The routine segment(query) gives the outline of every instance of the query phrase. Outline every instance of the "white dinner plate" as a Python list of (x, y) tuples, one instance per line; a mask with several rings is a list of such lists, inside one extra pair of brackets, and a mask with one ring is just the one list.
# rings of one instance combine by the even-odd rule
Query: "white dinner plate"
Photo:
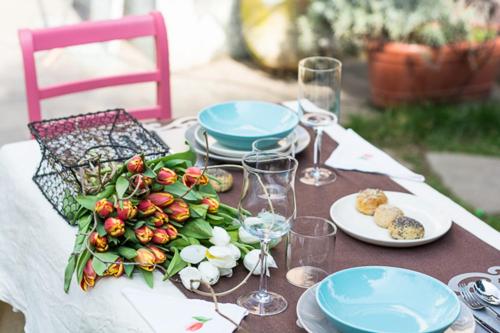
[[(331, 323), (326, 316), (321, 310), (316, 301), (316, 289), (319, 283), (304, 291), (304, 292), (298, 300), (296, 309), (297, 317), (297, 325), (301, 327), (309, 333), (340, 333)], [(475, 332), (475, 324), (472, 312), (461, 301), (461, 310), (459, 316), (455, 322), (445, 333), (471, 333)]]
[(409, 247), (421, 245), (429, 243), (437, 239), (442, 236), (451, 228), (452, 222), (450, 218), (442, 213), (440, 209), (429, 202), (412, 194), (397, 192), (385, 191), (389, 204), (393, 205), (401, 209), (405, 215), (419, 221), (425, 228), (424, 238), (416, 240), (398, 240), (391, 237), (387, 229), (378, 226), (374, 221), (373, 216), (364, 215), (358, 212), (355, 207), (355, 200), (358, 193), (354, 193), (346, 196), (334, 202), (330, 209), (330, 216), (337, 226), (346, 233), (353, 237), (371, 244), (392, 247)]
[[(309, 133), (305, 128), (301, 126), (297, 126), (296, 131), (296, 145), (295, 150), (297, 154), (305, 150), (311, 141), (311, 137)], [(200, 125), (194, 125), (186, 130), (185, 135), (186, 140), (195, 151), (197, 153), (201, 155), (205, 155), (205, 148), (198, 143), (195, 136), (196, 131)], [(241, 157), (236, 157), (220, 155), (210, 151), (210, 158), (216, 160), (228, 162), (232, 162), (241, 163)]]
[[(250, 151), (244, 150), (240, 150), (227, 147), (219, 143), (216, 139), (209, 135), (207, 135), (208, 143), (209, 147), (209, 151), (218, 155), (230, 157), (241, 158)], [(205, 147), (205, 139), (203, 133), (203, 128), (200, 126), (198, 126), (194, 133), (196, 141), (201, 147)], [(292, 144), (286, 144), (285, 140), (278, 142), (280, 146), (271, 151), (276, 152), (284, 151), (287, 148)]]

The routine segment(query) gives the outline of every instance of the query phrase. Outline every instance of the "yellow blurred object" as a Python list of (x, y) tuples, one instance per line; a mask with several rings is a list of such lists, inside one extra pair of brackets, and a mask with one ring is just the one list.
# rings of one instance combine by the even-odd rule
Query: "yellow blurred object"
[(296, 69), (299, 58), (297, 43), (297, 32), (296, 21), (298, 9), (307, 1), (289, 0), (241, 0), (240, 9), (241, 21), (243, 37), (251, 55), (259, 64), (265, 67), (273, 69)]

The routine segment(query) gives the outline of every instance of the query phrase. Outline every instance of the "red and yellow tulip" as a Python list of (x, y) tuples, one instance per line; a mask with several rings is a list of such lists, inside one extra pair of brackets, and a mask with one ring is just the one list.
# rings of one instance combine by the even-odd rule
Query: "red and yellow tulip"
[(80, 285), (82, 290), (87, 291), (94, 286), (97, 279), (97, 275), (93, 268), (92, 263), (92, 259), (89, 259), (86, 264), (84, 268), (83, 273), (82, 280), (80, 281)]
[(155, 258), (155, 263), (158, 264), (164, 263), (166, 261), (167, 257), (165, 253), (157, 247), (155, 246), (149, 245), (147, 248), (154, 254)]
[(189, 206), (188, 205), (184, 200), (180, 199), (175, 199), (173, 203), (168, 206), (165, 211), (166, 211), (169, 216), (170, 219), (175, 221), (178, 222), (183, 222), (189, 218), (190, 216)]
[(158, 207), (164, 208), (165, 207), (169, 205), (174, 201), (174, 197), (172, 194), (164, 192), (156, 192), (158, 193), (153, 193), (148, 196), (147, 199), (151, 201), (152, 203)]
[(163, 229), (156, 229), (153, 233), (152, 242), (156, 244), (161, 244), (159, 245), (166, 244), (170, 239), (170, 238), (167, 232), (167, 230)]
[(100, 217), (105, 218), (109, 216), (113, 211), (113, 205), (110, 201), (105, 198), (102, 199), (97, 201), (95, 205), (95, 211)]
[(137, 250), (137, 255), (134, 259), (136, 263), (138, 263), (140, 268), (147, 271), (151, 271), (155, 268), (156, 258), (154, 254), (149, 249), (145, 248), (141, 248)]
[(169, 185), (174, 184), (177, 180), (177, 174), (172, 170), (168, 168), (164, 167), (163, 167), (157, 172), (156, 182), (163, 185)]
[(109, 265), (104, 275), (106, 276), (110, 276), (119, 277), (124, 274), (124, 267), (123, 260), (120, 258), (118, 258), (113, 264)]
[(108, 235), (115, 237), (119, 237), (122, 236), (125, 232), (125, 225), (124, 221), (119, 218), (110, 217), (105, 220), (104, 224), (104, 228)]
[(137, 155), (136, 155), (133, 157), (128, 161), (127, 162), (126, 166), (128, 171), (133, 174), (140, 173), (144, 172), (145, 167), (144, 162), (141, 156)]
[(137, 208), (134, 206), (130, 200), (124, 200), (120, 203), (122, 204), (118, 203), (116, 205), (117, 217), (123, 220), (128, 220), (132, 219), (136, 216), (137, 212)]
[(204, 185), (208, 184), (208, 178), (207, 176), (203, 174), (201, 169), (197, 167), (191, 167), (187, 168), (184, 175), (183, 176), (182, 180), (184, 184), (188, 187), (191, 187), (195, 185)]
[(137, 238), (141, 244), (145, 244), (149, 242), (150, 242), (154, 235), (152, 230), (147, 226), (143, 226), (136, 229), (135, 230), (135, 234)]
[(141, 216), (150, 216), (154, 214), (155, 212), (159, 210), (159, 208), (154, 205), (150, 200), (146, 199), (141, 201), (140, 201), (138, 205), (137, 206), (138, 211)]
[(104, 252), (108, 250), (108, 240), (106, 236), (102, 236), (102, 237), (96, 232), (92, 232), (89, 237), (89, 241), (92, 246), (99, 252)]
[(165, 229), (170, 239), (171, 240), (176, 239), (178, 235), (178, 231), (177, 230), (173, 225), (169, 224), (165, 227)]
[(216, 214), (218, 210), (220, 204), (218, 203), (220, 202), (215, 199), (216, 198), (206, 197), (201, 200), (202, 205), (203, 204), (208, 205), (208, 212), (212, 214)]
[(153, 222), (155, 227), (160, 227), (169, 221), (168, 215), (162, 211), (159, 210), (154, 213), (153, 217), (150, 218), (150, 221)]

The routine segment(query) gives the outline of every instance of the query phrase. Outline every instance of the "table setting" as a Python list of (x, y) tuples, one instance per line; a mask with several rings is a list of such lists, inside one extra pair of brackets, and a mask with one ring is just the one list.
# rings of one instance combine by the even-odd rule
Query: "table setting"
[(322, 332), (438, 333), (500, 332), (500, 234), (426, 183), (424, 177), (405, 167), (353, 131), (339, 125), (342, 64), (336, 58), (312, 57), (300, 61), (298, 71), (298, 100), (279, 103), (256, 101), (232, 101), (205, 107), (194, 117), (178, 118), (165, 123), (153, 122), (140, 123), (124, 110), (119, 109), (29, 123), (34, 140), (5, 145), (0, 150), (0, 201), (4, 212), (0, 226), (0, 249), (5, 257), (0, 268), (0, 298), (25, 314), (27, 332), (49, 331), (162, 332)]

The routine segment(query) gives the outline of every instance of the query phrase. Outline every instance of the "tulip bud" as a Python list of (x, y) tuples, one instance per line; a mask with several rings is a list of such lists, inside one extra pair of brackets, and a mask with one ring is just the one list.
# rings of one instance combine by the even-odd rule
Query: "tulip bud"
[[(246, 269), (253, 272), (254, 275), (258, 275), (261, 273), (262, 265), (260, 261), (260, 256), (261, 250), (255, 249), (246, 254), (244, 258), (243, 263)], [(267, 254), (266, 263), (266, 275), (270, 277), (269, 268), (277, 268), (277, 265), (273, 257), (269, 254)]]
[(179, 272), (179, 276), (184, 287), (189, 290), (198, 289), (200, 285), (200, 282), (202, 278), (202, 276), (198, 269), (188, 266), (183, 269)]
[(160, 227), (169, 221), (168, 216), (167, 214), (160, 210), (155, 212), (153, 217), (149, 220), (154, 224), (155, 227)]
[(201, 274), (202, 278), (201, 277), (202, 280), (210, 285), (213, 285), (219, 281), (220, 275), (219, 269), (211, 263), (207, 261), (206, 261), (199, 263), (198, 269)]
[(104, 218), (108, 217), (113, 211), (113, 204), (105, 198), (102, 199), (96, 202), (95, 207), (95, 211), (100, 217)]
[(208, 178), (206, 175), (202, 174), (202, 170), (200, 168), (196, 167), (191, 167), (187, 168), (184, 175), (183, 176), (182, 180), (184, 184), (188, 187), (191, 187), (197, 184), (200, 185), (204, 185), (208, 183)]
[(141, 248), (137, 250), (137, 255), (134, 259), (136, 263), (138, 263), (140, 268), (147, 271), (151, 271), (155, 268), (155, 264), (156, 260), (155, 255), (149, 249), (145, 248)]
[(166, 230), (164, 229), (156, 229), (153, 233), (153, 235), (152, 242), (156, 244), (166, 244), (170, 239)]
[(141, 156), (137, 155), (133, 157), (127, 162), (127, 170), (131, 173), (133, 174), (140, 173), (144, 172), (145, 167), (144, 162)]
[(108, 240), (106, 236), (101, 237), (97, 232), (92, 232), (89, 237), (89, 241), (91, 245), (95, 247), (95, 249), (99, 252), (104, 252), (108, 250)]
[(163, 185), (169, 185), (174, 184), (177, 180), (177, 174), (172, 170), (168, 168), (163, 167), (157, 172), (156, 182)]
[(140, 189), (144, 189), (152, 184), (153, 181), (152, 178), (141, 174), (137, 174), (133, 176), (133, 179), (132, 184), (134, 188), (138, 187)]
[(119, 277), (124, 274), (124, 267), (123, 260), (120, 258), (118, 258), (113, 264), (109, 265), (104, 275), (107, 276), (113, 276), (118, 278)]
[(84, 267), (82, 279), (80, 282), (80, 287), (81, 285), (82, 290), (86, 291), (94, 286), (97, 278), (97, 275), (93, 268), (92, 263), (92, 259), (89, 259)]
[(169, 224), (165, 227), (165, 229), (170, 239), (171, 240), (176, 239), (178, 235), (178, 231), (173, 225)]
[(134, 230), (137, 238), (141, 244), (145, 244), (149, 242), (150, 242), (153, 237), (153, 231), (147, 226), (143, 226)]
[(214, 198), (206, 197), (201, 200), (202, 205), (203, 204), (208, 205), (208, 212), (212, 214), (216, 214), (218, 210), (219, 206), (219, 202)]
[(167, 258), (166, 254), (161, 250), (155, 246), (150, 245), (150, 246), (146, 247), (154, 254), (155, 258), (155, 263), (157, 264), (161, 264), (165, 262)]
[(213, 244), (219, 246), (226, 246), (231, 242), (231, 238), (229, 234), (225, 229), (221, 227), (215, 226), (212, 231), (212, 237), (208, 240)]
[(139, 202), (139, 203), (137, 206), (137, 208), (141, 216), (149, 216), (154, 214), (158, 209), (151, 201), (146, 199)]
[(189, 206), (188, 205), (184, 200), (180, 199), (175, 199), (174, 202), (167, 207), (166, 210), (169, 216), (169, 218), (177, 222), (183, 222), (189, 218), (190, 216)]
[(153, 193), (148, 196), (147, 199), (151, 201), (152, 203), (158, 207), (164, 208), (165, 207), (169, 205), (174, 201), (174, 197), (172, 194), (163, 192), (156, 192), (158, 193)]
[(136, 216), (137, 212), (137, 208), (134, 206), (130, 200), (125, 200), (120, 203), (116, 204), (117, 217), (123, 220), (128, 220), (132, 219)]
[(114, 237), (118, 237), (122, 236), (125, 232), (125, 224), (122, 219), (110, 217), (105, 220), (104, 224), (104, 228), (107, 233), (108, 234)]

